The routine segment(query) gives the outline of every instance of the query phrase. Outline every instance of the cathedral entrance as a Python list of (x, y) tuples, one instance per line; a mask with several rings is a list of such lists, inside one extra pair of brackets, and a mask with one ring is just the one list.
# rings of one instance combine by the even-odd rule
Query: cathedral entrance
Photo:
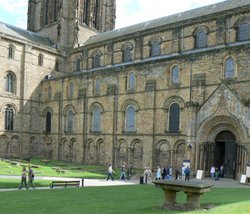
[(215, 140), (214, 159), (214, 165), (217, 167), (223, 166), (224, 168), (224, 176), (227, 177), (231, 178), (235, 178), (236, 174), (237, 147), (235, 137), (231, 132), (227, 131), (222, 131), (216, 136)]
[(224, 177), (231, 178), (236, 178), (236, 174), (239, 173), (239, 168), (240, 168), (242, 164), (240, 160), (238, 160), (243, 158), (240, 158), (242, 153), (240, 147), (236, 143), (236, 139), (233, 133), (229, 131), (221, 131), (215, 136), (214, 141), (210, 142), (206, 142), (200, 146), (200, 151), (202, 151), (202, 155), (200, 156), (198, 160), (199, 164), (199, 168), (205, 170), (207, 176), (209, 176), (209, 174), (211, 166), (215, 166), (219, 169), (222, 165), (224, 169)]

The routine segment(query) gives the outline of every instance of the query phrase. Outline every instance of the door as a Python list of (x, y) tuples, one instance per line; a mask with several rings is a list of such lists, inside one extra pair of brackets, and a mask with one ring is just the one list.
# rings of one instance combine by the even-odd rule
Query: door
[(236, 170), (237, 150), (237, 145), (235, 141), (235, 137), (231, 132), (227, 131), (221, 131), (217, 136), (215, 140), (214, 160), (214, 164), (218, 169), (222, 164), (224, 168), (224, 176), (227, 177), (231, 178), (235, 178), (236, 174)]
[(236, 161), (237, 147), (235, 142), (233, 141), (226, 141), (225, 144), (225, 161), (224, 168), (225, 172), (224, 172), (226, 177), (228, 177), (235, 178), (236, 172)]

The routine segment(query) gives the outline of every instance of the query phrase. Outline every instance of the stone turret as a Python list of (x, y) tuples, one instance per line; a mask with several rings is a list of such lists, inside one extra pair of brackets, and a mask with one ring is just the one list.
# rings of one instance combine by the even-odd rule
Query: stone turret
[(57, 48), (61, 51), (68, 51), (77, 46), (85, 41), (91, 36), (99, 32), (102, 32), (114, 29), (115, 25), (116, 4), (116, 0), (43, 0), (29, 0), (28, 17), (28, 21), (27, 26), (28, 30), (39, 33), (50, 38), (52, 40), (57, 44)]

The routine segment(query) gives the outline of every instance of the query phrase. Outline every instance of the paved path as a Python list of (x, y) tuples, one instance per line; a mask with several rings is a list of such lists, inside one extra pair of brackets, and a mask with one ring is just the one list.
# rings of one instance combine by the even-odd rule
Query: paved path
[[(96, 186), (106, 186), (125, 185), (130, 185), (139, 184), (139, 179), (134, 180), (122, 181), (117, 180), (113, 181), (112, 180), (106, 181), (106, 179), (84, 179), (84, 185), (85, 187)], [(214, 184), (214, 187), (229, 188), (250, 188), (250, 185), (245, 185), (241, 184), (237, 181), (232, 179), (224, 178), (220, 179), (219, 181), (215, 181), (210, 178), (204, 178), (206, 179), (199, 180), (195, 179), (191, 179), (191, 181), (200, 181), (209, 182)], [(48, 181), (56, 180), (79, 180), (81, 186), (82, 179), (76, 178), (55, 177), (36, 176), (37, 181), (38, 180), (50, 180)], [(0, 180), (3, 179), (20, 179), (20, 176), (12, 176), (0, 175)], [(13, 189), (0, 189), (0, 193), (2, 191), (15, 191), (19, 189), (15, 188)], [(39, 187), (35, 189), (49, 189), (49, 187)]]
[(206, 178), (201, 180), (202, 181), (209, 182), (215, 185), (214, 186), (214, 187), (225, 188), (250, 188), (250, 184), (242, 184), (237, 180), (235, 180), (227, 178), (221, 178), (217, 181), (214, 180), (210, 178)]
[[(118, 180), (113, 181), (111, 180), (106, 181), (106, 179), (84, 179), (84, 185), (85, 187), (96, 186), (107, 186), (124, 185), (128, 185), (139, 184), (139, 181), (135, 180), (120, 181)], [(36, 176), (35, 180), (41, 180), (58, 181), (62, 180), (64, 181), (79, 180), (80, 182), (80, 186), (82, 186), (82, 179), (76, 178), (55, 177), (37, 176)], [(0, 175), (0, 182), (2, 178), (3, 179), (21, 179), (20, 176), (14, 176), (4, 175)], [(11, 191), (18, 190), (18, 188), (10, 189), (0, 189), (0, 193), (2, 191)], [(35, 189), (49, 189), (49, 187), (39, 187)], [(34, 180), (34, 184), (35, 186), (35, 182)]]

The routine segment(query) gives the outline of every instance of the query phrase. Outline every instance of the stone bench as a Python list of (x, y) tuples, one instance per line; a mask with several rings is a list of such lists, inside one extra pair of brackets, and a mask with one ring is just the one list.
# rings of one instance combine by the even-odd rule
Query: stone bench
[[(200, 196), (204, 193), (210, 191), (210, 190), (213, 185), (213, 184), (208, 183), (191, 181), (171, 180), (163, 180), (159, 181), (154, 181), (153, 183), (164, 191), (165, 195), (165, 201), (163, 205), (164, 208), (171, 209), (175, 209), (182, 208), (190, 210), (194, 209), (198, 209), (200, 206)], [(180, 191), (182, 191), (187, 195), (186, 204), (184, 205), (177, 204), (176, 199), (176, 193)]]

